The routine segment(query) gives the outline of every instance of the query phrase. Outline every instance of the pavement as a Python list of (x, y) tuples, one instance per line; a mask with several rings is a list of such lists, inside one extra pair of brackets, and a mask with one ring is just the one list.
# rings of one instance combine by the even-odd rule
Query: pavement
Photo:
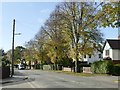
[(3, 79), (0, 80), (0, 83), (1, 85), (9, 83), (17, 82), (22, 81), (28, 79), (28, 76), (24, 75), (21, 73), (17, 71), (15, 71), (14, 75), (11, 77)]

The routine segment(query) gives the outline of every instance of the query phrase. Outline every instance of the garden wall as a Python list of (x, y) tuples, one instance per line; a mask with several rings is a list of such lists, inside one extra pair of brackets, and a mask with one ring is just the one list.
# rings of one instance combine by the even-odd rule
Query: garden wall
[(4, 67), (0, 67), (0, 79), (8, 78), (10, 75), (10, 67), (8, 66)]

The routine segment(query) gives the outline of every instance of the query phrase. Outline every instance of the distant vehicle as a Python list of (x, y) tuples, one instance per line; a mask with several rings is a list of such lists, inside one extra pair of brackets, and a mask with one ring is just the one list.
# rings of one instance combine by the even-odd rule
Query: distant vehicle
[(18, 68), (19, 70), (24, 69), (25, 69), (25, 65), (23, 64), (18, 64)]

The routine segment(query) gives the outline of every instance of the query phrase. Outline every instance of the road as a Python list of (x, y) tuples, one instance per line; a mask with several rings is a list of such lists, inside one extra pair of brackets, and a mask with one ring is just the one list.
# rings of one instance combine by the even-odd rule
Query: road
[(28, 77), (28, 79), (22, 80), (21, 80), (14, 82), (3, 84), (3, 88), (118, 88), (118, 82), (114, 82), (119, 79), (117, 78), (119, 77), (111, 76), (92, 76), (88, 77), (82, 76), (77, 76), (71, 75), (60, 73), (47, 71), (37, 70), (18, 70), (20, 74), (19, 77), (23, 78), (21, 77), (25, 76), (23, 77)]

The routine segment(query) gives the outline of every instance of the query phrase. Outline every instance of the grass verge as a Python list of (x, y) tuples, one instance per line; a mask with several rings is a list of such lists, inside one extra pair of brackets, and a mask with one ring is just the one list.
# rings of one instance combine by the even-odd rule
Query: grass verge
[(50, 72), (62, 73), (70, 75), (79, 76), (83, 76), (87, 77), (94, 76), (109, 76), (111, 75), (105, 74), (97, 74), (85, 73), (78, 73), (66, 71), (56, 70), (47, 70)]

